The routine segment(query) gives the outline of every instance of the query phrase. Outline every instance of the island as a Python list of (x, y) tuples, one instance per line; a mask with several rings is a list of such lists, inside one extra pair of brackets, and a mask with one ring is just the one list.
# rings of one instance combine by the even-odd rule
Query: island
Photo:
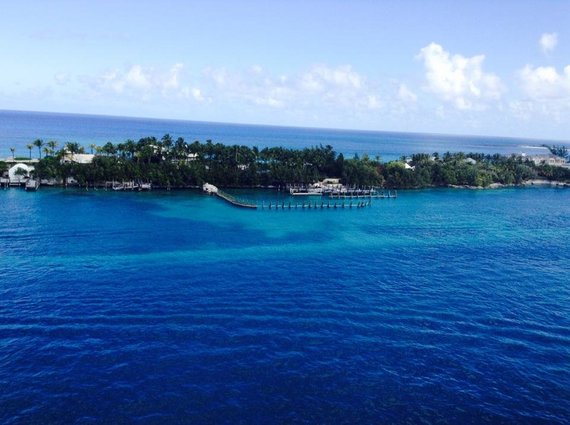
[[(262, 149), (241, 145), (226, 145), (208, 140), (204, 143), (197, 141), (188, 144), (181, 136), (175, 140), (168, 133), (161, 138), (147, 137), (116, 144), (109, 142), (102, 146), (90, 145), (87, 149), (76, 142), (60, 145), (55, 141), (43, 142), (40, 138), (28, 146), (29, 157), (15, 157), (13, 148), (11, 157), (0, 162), (1, 185), (25, 185), (33, 190), (41, 185), (76, 185), (82, 187), (106, 187), (111, 184), (114, 188), (201, 188), (206, 182), (221, 188), (290, 187), (306, 187), (329, 178), (336, 178), (341, 185), (352, 188), (368, 188), (405, 189), (441, 187), (491, 188), (504, 186), (545, 183), (570, 186), (569, 152), (562, 146), (550, 146), (551, 155), (533, 156), (453, 152), (437, 153), (420, 153), (386, 162), (379, 157), (355, 154), (349, 157), (335, 151), (331, 145), (293, 149), (281, 147), (267, 147)], [(32, 149), (37, 146), (38, 158), (32, 158)]]

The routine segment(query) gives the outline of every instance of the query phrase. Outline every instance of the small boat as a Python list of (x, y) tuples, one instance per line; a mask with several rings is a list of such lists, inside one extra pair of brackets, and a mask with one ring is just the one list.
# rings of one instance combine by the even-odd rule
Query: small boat
[(38, 180), (33, 179), (29, 179), (25, 184), (25, 190), (28, 191), (36, 191), (39, 187), (40, 184)]
[(139, 191), (147, 190), (151, 190), (151, 183), (141, 183), (138, 188), (139, 188)]

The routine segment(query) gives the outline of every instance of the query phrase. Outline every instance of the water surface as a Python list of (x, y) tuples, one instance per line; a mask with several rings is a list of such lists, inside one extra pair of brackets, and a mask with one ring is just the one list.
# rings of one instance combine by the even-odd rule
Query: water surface
[[(0, 193), (0, 423), (422, 423), (566, 423), (570, 413), (570, 236), (570, 191), (561, 189), (441, 190), (403, 191), (397, 200), (376, 200), (371, 208), (347, 210), (253, 211), (233, 208), (216, 199), (190, 191), (123, 193), (42, 188), (35, 194), (11, 188)], [(279, 193), (241, 193), (242, 197), (278, 199)]]

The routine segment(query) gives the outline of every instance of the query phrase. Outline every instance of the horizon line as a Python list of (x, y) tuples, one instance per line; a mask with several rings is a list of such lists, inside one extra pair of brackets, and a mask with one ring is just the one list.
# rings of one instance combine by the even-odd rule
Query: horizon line
[(246, 123), (240, 122), (210, 121), (174, 118), (167, 118), (143, 116), (98, 114), (78, 112), (47, 111), (35, 110), (4, 109), (0, 108), (0, 112), (64, 115), (118, 119), (148, 120), (157, 121), (166, 121), (190, 123), (198, 123), (218, 125), (251, 126), (260, 127), (288, 128), (305, 130), (324, 131), (360, 132), (363, 133), (400, 133), (414, 135), (442, 136), (447, 138), (460, 137), (507, 139), (535, 141), (546, 141), (570, 144), (570, 139), (562, 139), (523, 137), (497, 135), (467, 134), (431, 132), (408, 131), (363, 129), (331, 127), (305, 126), (294, 125), (272, 124)]

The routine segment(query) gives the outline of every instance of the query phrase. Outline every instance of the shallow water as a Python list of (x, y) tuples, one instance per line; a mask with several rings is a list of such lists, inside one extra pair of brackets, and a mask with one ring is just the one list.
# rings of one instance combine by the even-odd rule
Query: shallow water
[[(252, 211), (233, 208), (218, 199), (190, 191), (122, 193), (41, 188), (36, 194), (12, 189), (0, 193), (0, 423), (421, 423), (565, 423), (570, 415), (570, 268), (569, 237), (570, 191), (562, 189), (440, 190), (402, 191), (397, 200), (375, 200), (371, 208), (344, 210)], [(280, 195), (272, 192), (238, 192), (242, 197), (277, 200)]]

